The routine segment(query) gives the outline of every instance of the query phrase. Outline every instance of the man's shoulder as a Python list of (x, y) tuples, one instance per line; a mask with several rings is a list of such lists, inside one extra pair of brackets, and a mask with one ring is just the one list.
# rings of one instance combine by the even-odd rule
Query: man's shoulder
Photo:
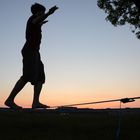
[(33, 22), (31, 21), (36, 17), (32, 15), (28, 18), (27, 23)]

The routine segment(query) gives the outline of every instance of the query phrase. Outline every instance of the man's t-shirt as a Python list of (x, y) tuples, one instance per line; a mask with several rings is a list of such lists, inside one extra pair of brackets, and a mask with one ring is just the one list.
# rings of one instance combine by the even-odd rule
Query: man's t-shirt
[(41, 39), (42, 37), (41, 24), (38, 23), (34, 24), (33, 22), (34, 18), (37, 18), (33, 15), (28, 19), (26, 27), (26, 44), (25, 42), (26, 45), (25, 46), (30, 48), (28, 49), (39, 50), (40, 48)]

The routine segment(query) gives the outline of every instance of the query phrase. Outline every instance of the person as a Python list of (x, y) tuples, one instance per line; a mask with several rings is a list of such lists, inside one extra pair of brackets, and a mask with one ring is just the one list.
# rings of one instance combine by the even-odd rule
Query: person
[(38, 108), (47, 108), (50, 107), (44, 104), (40, 103), (39, 98), (42, 87), (42, 86), (45, 82), (45, 79), (44, 66), (41, 60), (40, 54), (39, 49), (40, 51), (40, 46), (41, 42), (42, 34), (41, 28), (43, 24), (44, 24), (49, 21), (46, 20), (48, 16), (52, 15), (58, 8), (57, 6), (53, 6), (53, 7), (49, 9), (49, 11), (45, 13), (46, 9), (44, 6), (38, 3), (36, 3), (31, 6), (31, 12), (32, 14), (29, 18), (27, 22), (26, 29), (26, 41), (23, 47), (21, 52), (23, 57), (23, 74), (20, 78), (15, 85), (8, 98), (6, 99), (5, 104), (7, 106), (13, 109), (22, 109), (22, 107), (17, 105), (14, 101), (14, 100), (16, 96), (23, 88), (27, 82), (30, 82), (34, 87), (34, 93), (32, 107), (33, 109)]

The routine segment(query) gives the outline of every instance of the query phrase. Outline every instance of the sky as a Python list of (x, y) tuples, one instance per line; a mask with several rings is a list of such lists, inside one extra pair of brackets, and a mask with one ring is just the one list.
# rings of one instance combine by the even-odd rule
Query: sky
[[(0, 36), (0, 106), (4, 108), (4, 102), (9, 95), (13, 87), (22, 74), (22, 61), (21, 50), (25, 42), (25, 36), (26, 22), (31, 14), (30, 9), (31, 5), (37, 2), (44, 5), (48, 9), (56, 4), (59, 8), (54, 14), (48, 17), (49, 22), (44, 25), (42, 29), (43, 38), (42, 39), (40, 52), (42, 61), (43, 61), (46, 75), (46, 82), (43, 86), (40, 98), (41, 102), (51, 106), (56, 106), (77, 103), (89, 102), (131, 97), (140, 96), (140, 48), (139, 41), (131, 31), (130, 26), (115, 27), (105, 20), (106, 15), (102, 10), (98, 8), (96, 0), (21, 0), (0, 0), (0, 20), (1, 18), (0, 27), (1, 27)], [(16, 96), (15, 101), (18, 105), (25, 107), (31, 107), (33, 95), (33, 87), (29, 82), (20, 93)], [(114, 108), (119, 107), (119, 102), (111, 103), (81, 106), (81, 107), (100, 108)], [(123, 107), (140, 107), (140, 100), (136, 100), (135, 102), (124, 104)]]

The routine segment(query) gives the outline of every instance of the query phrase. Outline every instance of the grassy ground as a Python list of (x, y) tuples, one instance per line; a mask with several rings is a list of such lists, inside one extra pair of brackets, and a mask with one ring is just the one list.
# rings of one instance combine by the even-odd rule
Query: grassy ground
[[(12, 111), (7, 110), (3, 111), (0, 111), (0, 135), (1, 133), (0, 139), (3, 140), (115, 140), (117, 128), (118, 126), (118, 113), (114, 111), (110, 110), (106, 111), (99, 111), (91, 113), (76, 113), (64, 114), (56, 112), (36, 111)], [(122, 113), (121, 129), (120, 140), (136, 140), (140, 139), (140, 108), (136, 111), (130, 110)]]

